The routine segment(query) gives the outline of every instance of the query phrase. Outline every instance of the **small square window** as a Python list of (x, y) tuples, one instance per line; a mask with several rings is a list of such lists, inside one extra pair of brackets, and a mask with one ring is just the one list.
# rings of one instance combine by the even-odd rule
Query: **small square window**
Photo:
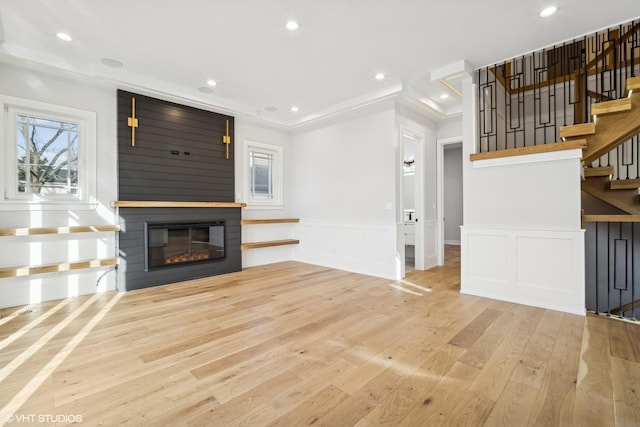
[(253, 150), (249, 152), (249, 165), (250, 171), (249, 194), (250, 199), (255, 200), (273, 200), (274, 196), (273, 180), (274, 174), (274, 154)]
[(248, 206), (273, 207), (282, 207), (282, 147), (255, 142), (245, 141), (244, 146), (244, 150), (247, 160), (245, 164), (245, 186), (247, 198), (246, 202)]

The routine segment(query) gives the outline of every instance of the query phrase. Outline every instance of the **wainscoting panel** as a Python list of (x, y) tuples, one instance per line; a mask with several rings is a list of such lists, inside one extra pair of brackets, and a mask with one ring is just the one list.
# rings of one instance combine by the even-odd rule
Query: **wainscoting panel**
[(425, 222), (424, 226), (425, 234), (425, 243), (424, 247), (425, 263), (425, 269), (429, 269), (438, 265), (437, 230), (438, 224), (438, 220), (430, 220)]
[(469, 294), (578, 314), (585, 314), (584, 294), (584, 232), (580, 230), (536, 230), (487, 228), (462, 226), (461, 243), (461, 292)]
[(395, 225), (353, 224), (306, 222), (302, 221), (298, 228), (300, 243), (294, 250), (294, 260), (353, 272), (394, 279), (396, 274), (395, 250), (396, 246)]

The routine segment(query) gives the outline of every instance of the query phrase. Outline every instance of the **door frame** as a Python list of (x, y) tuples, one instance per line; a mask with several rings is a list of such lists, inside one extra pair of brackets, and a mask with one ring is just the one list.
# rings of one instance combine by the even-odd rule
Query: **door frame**
[(462, 144), (463, 140), (462, 136), (454, 136), (456, 137), (443, 138), (436, 140), (436, 169), (437, 173), (436, 186), (437, 228), (437, 259), (438, 265), (444, 265), (444, 205), (444, 150), (447, 145)]
[(424, 176), (425, 135), (422, 133), (405, 126), (400, 126), (400, 146), (399, 173), (400, 177), (399, 212), (399, 224), (398, 231), (401, 237), (398, 241), (401, 247), (399, 252), (402, 254), (401, 271), (401, 278), (404, 278), (406, 273), (405, 264), (405, 258), (406, 256), (404, 248), (405, 243), (404, 232), (404, 203), (403, 199), (404, 191), (404, 166), (405, 140), (405, 135), (409, 135), (413, 140), (415, 144), (415, 154), (414, 158), (415, 162), (414, 189), (415, 216), (417, 219), (414, 230), (415, 236), (415, 270), (425, 270), (425, 231), (424, 227), (425, 201), (424, 193), (425, 189)]

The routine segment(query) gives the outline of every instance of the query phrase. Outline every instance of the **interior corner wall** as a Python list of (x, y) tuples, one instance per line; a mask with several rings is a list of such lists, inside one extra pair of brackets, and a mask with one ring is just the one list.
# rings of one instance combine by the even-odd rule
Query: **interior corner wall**
[[(42, 70), (0, 63), (0, 94), (96, 112), (97, 146), (97, 209), (52, 210), (36, 207), (0, 211), (0, 227), (33, 227), (116, 224), (115, 211), (109, 204), (116, 199), (117, 190), (116, 163), (116, 88), (103, 86), (89, 78), (57, 71), (53, 74)], [(56, 263), (85, 259), (115, 257), (115, 232), (103, 233), (82, 233), (38, 236), (0, 237), (0, 267)], [(8, 307), (115, 289), (115, 272), (110, 268), (99, 268), (0, 279), (0, 307)], [(4, 141), (5, 136), (3, 128), (0, 132)]]
[(474, 153), (476, 144), (475, 99), (472, 81), (469, 77), (464, 83), (463, 155), (464, 223), (461, 232), (461, 292), (584, 315), (584, 233), (580, 225), (580, 174), (581, 162), (579, 150), (523, 156), (501, 159), (471, 162), (469, 156)]
[(463, 124), (462, 120), (462, 116), (458, 115), (453, 117), (443, 119), (437, 122), (437, 139), (443, 139), (448, 138), (459, 137), (463, 134), (462, 128)]
[[(244, 174), (247, 157), (243, 150), (244, 141), (258, 142), (283, 147), (283, 207), (276, 209), (258, 209), (249, 207), (242, 209), (242, 219), (265, 219), (298, 217), (299, 213), (293, 211), (291, 197), (292, 186), (296, 184), (291, 175), (291, 161), (292, 157), (291, 138), (289, 132), (276, 127), (269, 126), (265, 123), (260, 123), (240, 117), (235, 118), (235, 202), (244, 202), (247, 198), (245, 194), (246, 188), (244, 180)], [(249, 225), (242, 226), (242, 242), (250, 242), (288, 239), (297, 237), (299, 225), (290, 223), (283, 224)], [(242, 264), (244, 268), (292, 260), (295, 246), (291, 245), (270, 247), (242, 251)]]
[(297, 234), (301, 242), (294, 250), (294, 258), (299, 261), (360, 273), (393, 279), (397, 276), (398, 268), (396, 260), (396, 196), (395, 192), (397, 135), (395, 125), (395, 110), (391, 107), (384, 110), (332, 122), (321, 127), (296, 132), (292, 135), (290, 165), (292, 211), (301, 218)]

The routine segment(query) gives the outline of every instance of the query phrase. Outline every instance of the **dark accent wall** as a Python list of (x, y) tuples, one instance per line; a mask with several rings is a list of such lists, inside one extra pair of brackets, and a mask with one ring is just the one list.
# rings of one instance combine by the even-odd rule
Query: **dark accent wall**
[[(126, 291), (154, 286), (238, 271), (242, 270), (242, 263), (240, 246), (241, 242), (240, 208), (119, 208), (121, 230), (119, 234), (119, 250), (120, 264), (118, 268), (118, 290)], [(207, 262), (166, 267), (157, 270), (145, 271), (144, 221), (165, 222), (183, 221), (189, 222), (225, 220), (225, 243), (226, 255), (224, 259), (212, 260)]]
[[(118, 94), (118, 176), (119, 200), (156, 201), (207, 201), (230, 202), (235, 201), (234, 182), (234, 121), (232, 117), (120, 90)], [(131, 147), (131, 129), (127, 124), (127, 118), (131, 116), (133, 97), (136, 102), (136, 116), (139, 122), (136, 129), (135, 146)], [(226, 158), (226, 146), (222, 141), (228, 119), (232, 142), (229, 148), (229, 159)]]
[[(235, 201), (234, 182), (234, 121), (232, 117), (120, 90), (118, 94), (118, 200), (123, 201), (230, 202)], [(241, 208), (156, 208), (119, 208), (119, 245), (118, 290), (130, 290), (227, 273), (241, 270)], [(207, 262), (166, 267), (159, 270), (145, 271), (144, 221), (195, 222), (224, 220), (226, 235), (226, 258)], [(135, 98), (138, 126), (136, 130), (135, 146), (131, 145), (131, 131), (127, 119), (132, 115), (132, 98)], [(225, 157), (227, 148), (223, 141), (227, 120), (232, 143), (229, 147), (229, 158)]]

